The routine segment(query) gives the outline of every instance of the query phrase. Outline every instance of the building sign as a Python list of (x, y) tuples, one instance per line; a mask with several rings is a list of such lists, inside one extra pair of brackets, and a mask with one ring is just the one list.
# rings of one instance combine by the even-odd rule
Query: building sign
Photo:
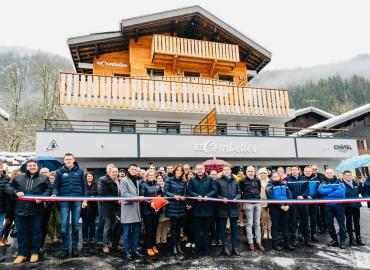
[(298, 158), (332, 158), (343, 159), (358, 155), (358, 150), (356, 140), (352, 139), (348, 139), (316, 138), (296, 138), (297, 146)]
[(295, 146), (293, 138), (254, 137), (222, 136), (208, 136), (196, 135), (192, 136), (180, 135), (160, 135), (142, 134), (140, 137), (140, 158), (211, 158), (213, 157), (222, 158), (296, 158)]
[(46, 151), (54, 151), (58, 149), (59, 147), (56, 141), (53, 139), (50, 143), (46, 149)]
[(100, 60), (95, 62), (97, 63), (95, 64), (108, 67), (123, 68), (127, 68), (128, 66), (128, 64), (126, 63), (115, 62), (111, 62), (104, 60)]
[(209, 139), (205, 143), (195, 144), (193, 146), (194, 151), (199, 151), (216, 156), (223, 155), (221, 154), (228, 153), (256, 153), (257, 149), (256, 145), (244, 143), (240, 143), (236, 144), (231, 141), (229, 143), (221, 144), (217, 143), (213, 140)]

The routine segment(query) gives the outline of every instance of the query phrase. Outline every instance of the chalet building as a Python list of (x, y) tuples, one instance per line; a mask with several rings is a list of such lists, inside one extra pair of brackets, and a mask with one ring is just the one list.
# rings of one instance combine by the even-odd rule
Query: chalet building
[[(50, 155), (60, 158), (66, 152), (74, 152), (84, 167), (102, 169), (108, 161), (124, 167), (133, 161), (146, 168), (149, 162), (163, 165), (188, 162), (192, 164), (214, 157), (226, 159), (235, 165), (252, 164), (256, 166), (318, 163), (322, 166), (338, 164), (339, 160), (358, 154), (356, 141), (348, 138), (294, 138), (286, 136), (289, 129), (285, 124), (297, 117), (296, 112), (290, 108), (288, 91), (284, 89), (257, 88), (250, 85), (248, 81), (271, 61), (271, 52), (199, 6), (195, 6), (122, 20), (117, 31), (68, 38), (68, 44), (76, 73), (60, 72), (59, 102), (69, 121), (45, 119), (45, 128), (37, 133), (36, 151), (38, 155)], [(334, 150), (334, 144), (352, 144), (352, 150), (345, 153)]]

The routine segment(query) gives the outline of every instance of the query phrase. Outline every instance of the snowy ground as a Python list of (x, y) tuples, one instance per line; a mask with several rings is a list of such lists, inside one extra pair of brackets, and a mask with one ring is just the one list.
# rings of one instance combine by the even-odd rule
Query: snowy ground
[(262, 253), (258, 252), (251, 252), (247, 251), (244, 244), (245, 236), (240, 235), (241, 242), (239, 248), (241, 255), (240, 257), (226, 257), (218, 255), (220, 248), (218, 247), (211, 249), (211, 256), (205, 257), (195, 257), (190, 254), (186, 256), (173, 257), (167, 254), (166, 250), (162, 248), (160, 256), (153, 258), (146, 258), (128, 261), (122, 258), (119, 253), (113, 253), (108, 256), (104, 255), (100, 252), (101, 248), (98, 246), (81, 249), (81, 257), (64, 260), (59, 259), (61, 252), (59, 248), (55, 247), (49, 247), (46, 256), (39, 263), (35, 264), (26, 263), (20, 266), (14, 266), (12, 262), (16, 254), (16, 249), (15, 244), (8, 249), (2, 248), (0, 252), (7, 257), (5, 262), (0, 264), (0, 269), (74, 269), (78, 270), (89, 269), (100, 269), (104, 270), (115, 269), (311, 269), (370, 269), (370, 213), (368, 209), (363, 206), (361, 221), (363, 239), (368, 246), (363, 247), (355, 246), (342, 250), (338, 248), (330, 248), (325, 245), (329, 239), (328, 234), (318, 234), (320, 241), (314, 248), (308, 248), (301, 246), (294, 252), (279, 252), (272, 250), (270, 241), (265, 241), (266, 252)]

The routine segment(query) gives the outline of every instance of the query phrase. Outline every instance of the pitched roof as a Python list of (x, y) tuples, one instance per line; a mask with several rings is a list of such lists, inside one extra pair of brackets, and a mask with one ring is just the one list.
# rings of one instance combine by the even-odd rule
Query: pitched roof
[(326, 118), (332, 118), (336, 116), (332, 114), (315, 107), (306, 107), (301, 109), (295, 110), (295, 113), (296, 117), (309, 113), (315, 113), (320, 115)]

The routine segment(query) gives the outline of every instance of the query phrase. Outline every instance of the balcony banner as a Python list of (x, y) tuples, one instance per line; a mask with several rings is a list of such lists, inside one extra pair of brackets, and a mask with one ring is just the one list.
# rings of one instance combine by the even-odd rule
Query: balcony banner
[(193, 129), (194, 134), (211, 135), (217, 135), (217, 125), (216, 108), (213, 108), (208, 115), (201, 120), (197, 126)]

